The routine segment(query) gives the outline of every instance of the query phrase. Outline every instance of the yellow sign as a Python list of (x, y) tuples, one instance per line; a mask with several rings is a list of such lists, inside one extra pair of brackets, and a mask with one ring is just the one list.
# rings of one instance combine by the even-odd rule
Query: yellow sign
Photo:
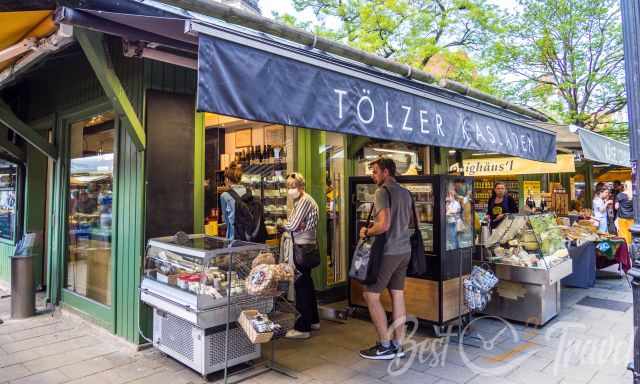
[(505, 158), (492, 158), (468, 159), (463, 161), (463, 171), (465, 176), (488, 176), (507, 175), (530, 174), (563, 173), (571, 173), (575, 172), (574, 156), (570, 154), (558, 154), (556, 163), (547, 163), (513, 157)]
[(526, 198), (530, 195), (537, 197), (540, 195), (541, 191), (541, 182), (539, 181), (523, 181), (523, 190)]

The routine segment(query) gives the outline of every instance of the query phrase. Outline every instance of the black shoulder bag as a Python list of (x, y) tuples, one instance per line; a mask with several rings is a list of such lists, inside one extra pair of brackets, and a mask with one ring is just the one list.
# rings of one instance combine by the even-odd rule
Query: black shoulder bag
[(290, 232), (292, 242), (293, 250), (294, 263), (298, 269), (312, 269), (318, 267), (321, 263), (319, 250), (317, 244), (296, 244), (294, 239), (293, 231)]

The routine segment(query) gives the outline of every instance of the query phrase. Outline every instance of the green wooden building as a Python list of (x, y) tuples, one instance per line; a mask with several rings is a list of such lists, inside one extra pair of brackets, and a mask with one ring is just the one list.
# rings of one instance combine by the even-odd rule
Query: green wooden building
[[(41, 233), (41, 246), (36, 253), (34, 276), (37, 287), (43, 288), (48, 301), (84, 316), (133, 343), (142, 342), (141, 332), (149, 336), (149, 309), (140, 304), (139, 290), (146, 239), (160, 235), (170, 235), (180, 230), (190, 233), (202, 233), (208, 210), (207, 201), (216, 200), (205, 180), (214, 181), (226, 154), (220, 149), (227, 138), (214, 133), (223, 126), (221, 118), (196, 112), (197, 80), (197, 38), (183, 32), (187, 13), (153, 2), (67, 1), (55, 10), (53, 2), (33, 0), (26, 9), (15, 3), (0, 9), (12, 11), (19, 31), (13, 40), (0, 41), (0, 51), (9, 48), (17, 50), (25, 38), (36, 37), (43, 44), (0, 60), (0, 241), (0, 280), (6, 285), (10, 279), (10, 257), (23, 233)], [(360, 173), (363, 148), (375, 141), (363, 136), (284, 126), (280, 129), (290, 151), (290, 169), (303, 173), (308, 182), (307, 189), (321, 207), (318, 232), (323, 264), (315, 272), (316, 289), (327, 292), (343, 290), (346, 285), (347, 251), (346, 217), (350, 216), (347, 193), (349, 177)], [(448, 173), (450, 163), (446, 148), (422, 145), (414, 150), (425, 174)], [(483, 114), (497, 114), (517, 125), (520, 115), (449, 92), (447, 96), (471, 112), (484, 108)], [(265, 130), (259, 144), (268, 146)], [(171, 40), (163, 34), (170, 32), (180, 38)], [(162, 32), (154, 23), (163, 18)], [(339, 211), (343, 221), (331, 221)], [(241, 138), (235, 134), (233, 149)], [(234, 124), (247, 123), (237, 118)], [(83, 10), (72, 8), (79, 3)]]

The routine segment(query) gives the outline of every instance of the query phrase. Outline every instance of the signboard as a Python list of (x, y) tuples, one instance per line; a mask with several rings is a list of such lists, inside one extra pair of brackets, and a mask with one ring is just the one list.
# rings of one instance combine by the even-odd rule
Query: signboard
[(463, 160), (464, 176), (496, 176), (507, 175), (530, 174), (565, 173), (571, 173), (575, 172), (574, 156), (571, 154), (558, 154), (555, 163), (547, 163), (512, 157), (469, 159)]
[(539, 196), (541, 192), (541, 182), (539, 181), (523, 181), (523, 190), (525, 197), (531, 195), (535, 197)]
[[(303, 53), (288, 54), (274, 48), (272, 52), (205, 35), (199, 34), (197, 109), (251, 120), (309, 128), (417, 144), (495, 152), (541, 161), (553, 162), (556, 156), (556, 145), (554, 133), (475, 109), (430, 93), (417, 85), (361, 68), (355, 69), (341, 63)], [(341, 69), (350, 69), (348, 75)]]
[(605, 164), (609, 164), (627, 167), (631, 167), (630, 160), (630, 152), (629, 145), (609, 138), (605, 136), (595, 133), (585, 129), (579, 129), (578, 133), (584, 157), (590, 160)]

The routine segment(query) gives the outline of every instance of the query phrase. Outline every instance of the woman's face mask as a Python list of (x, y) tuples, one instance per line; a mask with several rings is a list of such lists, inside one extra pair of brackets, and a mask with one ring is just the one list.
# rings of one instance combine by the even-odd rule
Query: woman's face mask
[(300, 191), (296, 188), (289, 188), (287, 194), (288, 192), (288, 197), (293, 200), (294, 200), (298, 199), (300, 195)]

